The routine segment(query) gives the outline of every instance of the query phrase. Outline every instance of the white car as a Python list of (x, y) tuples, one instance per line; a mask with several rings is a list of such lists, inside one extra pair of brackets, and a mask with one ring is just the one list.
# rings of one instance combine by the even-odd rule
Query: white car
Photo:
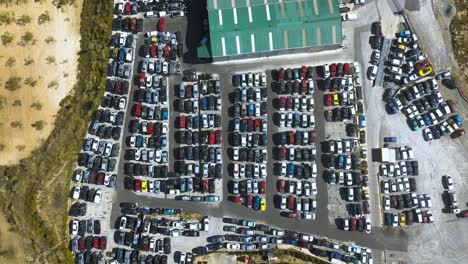
[(126, 106), (126, 99), (125, 97), (121, 97), (119, 100), (118, 107), (120, 109), (124, 109)]
[(382, 187), (383, 191), (382, 189), (383, 193), (384, 193), (388, 194), (389, 192), (389, 187), (390, 189), (389, 182), (387, 180), (383, 180), (382, 183)]
[(73, 193), (72, 197), (75, 199), (79, 199), (80, 195), (80, 188), (81, 190), (80, 186), (76, 186), (75, 188), (74, 186)]
[(366, 233), (371, 233), (371, 219), (369, 218), (365, 218), (365, 227)]
[(316, 182), (311, 182), (311, 190), (313, 195), (317, 195), (317, 187)]
[(345, 231), (349, 231), (349, 219), (345, 218), (343, 224), (343, 230)]
[(101, 189), (97, 189), (97, 190), (94, 197), (94, 203), (100, 203), (100, 202), (102, 198), (103, 193)]
[(163, 62), (162, 67), (162, 73), (164, 74), (168, 74), (168, 63), (167, 62)]
[(446, 176), (446, 182), (445, 180), (447, 189), (449, 192), (453, 192), (454, 190), (454, 182), (451, 176)]
[(267, 169), (265, 164), (261, 164), (260, 167), (260, 177), (262, 178), (266, 178), (267, 176)]
[(285, 195), (282, 195), (281, 198), (280, 208), (281, 210), (285, 210), (286, 208), (286, 200), (287, 200)]
[(384, 210), (390, 210), (390, 197), (386, 195), (384, 197), (383, 195)]
[(285, 175), (286, 177), (287, 169), (287, 164), (285, 163), (281, 163), (281, 168), (280, 175), (284, 177)]
[(260, 78), (261, 80), (260, 85), (265, 86), (266, 86), (267, 81), (266, 79), (266, 75), (263, 71), (261, 74), (261, 78)]
[(73, 220), (71, 223), (71, 231), (72, 235), (77, 235), (78, 233), (78, 229), (79, 221), (77, 220)]
[(240, 250), (240, 244), (236, 243), (227, 243), (226, 245), (226, 249), (236, 250)]
[(119, 224), (119, 230), (124, 230), (126, 228), (127, 218), (124, 216), (123, 215), (120, 219)]
[(233, 149), (233, 160), (238, 161), (239, 159), (239, 148), (235, 147)]

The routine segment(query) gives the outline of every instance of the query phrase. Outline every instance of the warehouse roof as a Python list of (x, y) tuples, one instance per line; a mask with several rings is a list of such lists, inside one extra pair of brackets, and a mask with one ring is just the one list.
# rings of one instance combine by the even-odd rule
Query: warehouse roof
[(213, 57), (219, 57), (277, 50), (338, 44), (342, 42), (341, 18), (337, 0), (207, 0), (208, 17), (210, 32), (211, 52)]

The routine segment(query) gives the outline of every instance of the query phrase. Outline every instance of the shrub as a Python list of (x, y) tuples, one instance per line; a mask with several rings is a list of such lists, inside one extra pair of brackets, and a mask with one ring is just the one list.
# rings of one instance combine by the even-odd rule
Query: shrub
[(15, 100), (12, 105), (13, 106), (22, 106), (22, 104), (21, 100)]
[(16, 147), (15, 148), (19, 151), (21, 152), (22, 151), (26, 148), (24, 145), (16, 145)]
[(23, 26), (27, 24), (31, 23), (32, 19), (30, 16), (26, 15), (22, 15), (21, 17), (17, 19), (16, 24), (20, 26)]
[(48, 56), (46, 59), (47, 63), (49, 64), (54, 63), (55, 65), (56, 60), (54, 56)]
[(24, 82), (24, 84), (28, 85), (32, 87), (35, 87), (37, 83), (37, 80), (35, 80), (31, 77), (27, 77)]
[(12, 23), (14, 20), (14, 13), (12, 12), (3, 11), (1, 12), (0, 13), (0, 26), (4, 25), (8, 25)]
[(38, 23), (39, 25), (43, 24), (47, 22), (50, 22), (51, 18), (49, 13), (50, 12), (46, 11), (45, 12), (41, 14), (38, 18)]
[(29, 32), (24, 32), (26, 33), (22, 36), (21, 37), (21, 41), (18, 43), (20, 46), (33, 45), (37, 42), (36, 41), (34, 38), (34, 34), (32, 32), (28, 31)]
[(0, 151), (4, 151), (6, 147), (4, 144), (0, 144)]
[(58, 87), (58, 83), (55, 79), (54, 81), (52, 81), (48, 84), (48, 88), (51, 89), (57, 89)]
[(21, 84), (22, 78), (17, 76), (12, 76), (6, 81), (5, 85), (5, 89), (10, 90), (8, 91), (13, 91), (17, 90), (21, 88)]
[(55, 38), (51, 36), (48, 36), (44, 41), (48, 44), (55, 42)]
[(25, 58), (24, 61), (24, 65), (27, 66), (28, 66), (34, 63), (34, 59), (29, 57), (27, 58)]
[(9, 67), (13, 67), (15, 65), (16, 61), (17, 60), (13, 57), (9, 57), (7, 61), (5, 62), (5, 66)]
[(45, 122), (41, 120), (37, 121), (31, 124), (31, 126), (37, 130), (42, 130), (44, 128), (45, 124)]
[(6, 46), (12, 42), (13, 42), (13, 41), (15, 37), (11, 32), (6, 31), (1, 37), (2, 44), (5, 46)]
[(10, 127), (15, 128), (22, 128), (23, 126), (22, 122), (20, 121), (13, 121), (10, 123)]
[(37, 101), (30, 105), (31, 108), (34, 108), (39, 111), (42, 110), (43, 105), (39, 102)]
[(3, 96), (0, 95), (0, 110), (3, 109), (4, 105), (7, 103), (7, 99)]

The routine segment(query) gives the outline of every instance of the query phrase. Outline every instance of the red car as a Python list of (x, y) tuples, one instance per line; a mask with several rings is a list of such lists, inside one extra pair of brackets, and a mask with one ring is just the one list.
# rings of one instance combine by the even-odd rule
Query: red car
[(215, 144), (215, 133), (214, 131), (210, 131), (209, 134), (209, 144), (211, 145)]
[(241, 199), (242, 200), (240, 196), (231, 196), (230, 199), (231, 201), (237, 203), (241, 203)]
[(78, 248), (79, 252), (84, 252), (86, 248), (86, 242), (84, 237), (80, 237), (78, 241)]
[(90, 178), (89, 183), (94, 184), (98, 183), (97, 182), (97, 176), (98, 178), (97, 172), (93, 171), (91, 171), (90, 174)]
[(284, 193), (285, 189), (285, 180), (279, 180), (278, 183), (278, 190), (280, 193)]
[(295, 140), (294, 132), (293, 131), (289, 131), (288, 134), (289, 134), (288, 139), (289, 137), (289, 144), (294, 144)]
[(295, 208), (295, 197), (291, 195), (288, 197), (288, 201), (287, 206), (289, 210), (294, 210)]
[(259, 185), (260, 185), (260, 191), (259, 189), (260, 194), (265, 194), (266, 192), (266, 181), (261, 181)]
[(154, 58), (155, 57), (157, 57), (157, 46), (155, 45), (151, 45), (150, 48), (150, 56)]
[(94, 248), (99, 249), (100, 245), (100, 237), (96, 236), (94, 237), (93, 238), (93, 246)]
[(280, 68), (279, 71), (278, 76), (278, 80), (284, 80), (284, 68)]
[(344, 75), (350, 75), (350, 67), (349, 63), (345, 63), (343, 67), (344, 69)]
[(181, 115), (180, 117), (179, 124), (179, 128), (185, 128), (186, 126), (186, 117), (185, 115)]
[(309, 144), (315, 143), (315, 135), (316, 137), (315, 133), (315, 130), (310, 130), (309, 133)]
[(132, 6), (130, 2), (128, 2), (125, 4), (124, 11), (126, 15), (132, 14), (131, 13), (131, 8)]
[(357, 219), (352, 219), (351, 222), (351, 231), (356, 231), (357, 229)]
[(216, 144), (221, 144), (222, 137), (222, 133), (221, 130), (218, 130), (215, 132), (216, 136)]
[(279, 110), (281, 111), (285, 110), (286, 102), (286, 98), (284, 97), (280, 97), (279, 100)]
[(457, 112), (457, 108), (455, 102), (454, 102), (451, 100), (447, 100), (446, 102), (448, 105), (452, 113), (453, 113)]
[(287, 151), (286, 147), (282, 146), (280, 150), (280, 158), (281, 160), (285, 160), (287, 156)]
[(160, 18), (158, 22), (158, 31), (161, 32), (165, 32), (165, 18)]
[(301, 214), (299, 213), (290, 212), (288, 215), (288, 218), (297, 219), (301, 219)]
[(248, 195), (247, 198), (247, 207), (250, 208), (252, 207), (253, 201), (253, 197), (252, 195)]
[(286, 106), (286, 110), (292, 110), (293, 106), (293, 99), (292, 97), (288, 97), (287, 100)]
[(418, 71), (422, 69), (424, 69), (430, 66), (429, 62), (426, 60), (424, 60), (416, 64), (415, 65), (415, 70)]
[(332, 78), (336, 77), (337, 71), (337, 65), (334, 63), (329, 66), (330, 73), (330, 77)]
[(256, 119), (255, 122), (255, 131), (260, 131), (262, 126), (262, 120), (260, 119)]
[(301, 72), (300, 76), (302, 80), (303, 79), (306, 77), (307, 72), (307, 68), (306, 66), (302, 66), (301, 68)]
[(252, 118), (250, 118), (247, 120), (248, 130), (250, 132), (252, 132), (254, 129), (254, 122)]
[(460, 129), (456, 131), (451, 134), (451, 138), (457, 138), (463, 136), (465, 134), (465, 130), (464, 129)]
[(130, 21), (130, 29), (132, 32), (136, 32), (137, 30), (137, 20), (136, 18), (132, 18)]
[(327, 96), (326, 94), (325, 101), (325, 106), (330, 107), (328, 106), (332, 106), (332, 96), (333, 95), (329, 94)]
[(148, 123), (147, 128), (147, 133), (151, 135), (154, 134), (154, 129), (155, 123)]
[(101, 250), (106, 250), (107, 244), (107, 238), (104, 236), (103, 235), (100, 239), (100, 243), (99, 248)]
[(134, 114), (136, 117), (140, 117), (141, 115), (142, 109), (141, 111), (142, 107), (142, 103), (140, 102), (136, 105)]
[(105, 174), (106, 173), (98, 173), (98, 177), (97, 184), (100, 185), (104, 184)]
[(163, 55), (165, 58), (170, 57), (170, 50), (169, 46), (165, 45), (163, 49)]
[(134, 190), (137, 192), (141, 192), (141, 180), (137, 179), (135, 181)]
[(202, 183), (203, 186), (202, 193), (208, 193), (209, 191), (209, 181), (207, 180), (203, 180)]
[(142, 87), (146, 87), (145, 73), (140, 73), (139, 77), (140, 79), (140, 86)]
[(301, 88), (302, 94), (306, 94), (308, 90), (308, 80), (304, 79), (301, 82)]

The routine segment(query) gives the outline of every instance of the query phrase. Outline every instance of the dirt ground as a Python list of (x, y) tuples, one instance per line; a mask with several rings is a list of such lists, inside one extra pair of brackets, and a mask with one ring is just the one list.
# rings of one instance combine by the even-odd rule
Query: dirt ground
[[(53, 128), (54, 116), (58, 112), (60, 102), (72, 88), (76, 79), (76, 71), (79, 47), (79, 25), (82, 0), (77, 2), (76, 7), (67, 7), (61, 10), (54, 7), (50, 0), (43, 4), (32, 1), (20, 6), (1, 6), (0, 11), (13, 11), (16, 18), (26, 14), (32, 18), (31, 23), (21, 27), (14, 22), (9, 25), (1, 25), (0, 30), (0, 36), (8, 31), (14, 34), (15, 38), (13, 42), (6, 46), (0, 45), (0, 95), (4, 102), (0, 114), (3, 118), (0, 122), (0, 165), (13, 164), (22, 158), (26, 157), (47, 138)], [(13, 91), (5, 89), (5, 82), (12, 76), (22, 77), (20, 89)], [(35, 45), (20, 46), (21, 37), (28, 31), (34, 34)], [(51, 21), (38, 26), (38, 18), (45, 11), (49, 12)], [(38, 121), (44, 121), (44, 129), (38, 130), (30, 125)], [(24, 83), (28, 77), (37, 82), (34, 87)], [(5, 67), (11, 56), (16, 60), (12, 67)], [(11, 123), (19, 120), (22, 128), (13, 128)], [(31, 65), (25, 65), (25, 60), (35, 60)], [(45, 39), (53, 37), (54, 42), (46, 43)], [(55, 58), (55, 62), (47, 61), (48, 57)], [(55, 82), (59, 85), (52, 87), (48, 87)], [(31, 107), (34, 103), (37, 107)]]

